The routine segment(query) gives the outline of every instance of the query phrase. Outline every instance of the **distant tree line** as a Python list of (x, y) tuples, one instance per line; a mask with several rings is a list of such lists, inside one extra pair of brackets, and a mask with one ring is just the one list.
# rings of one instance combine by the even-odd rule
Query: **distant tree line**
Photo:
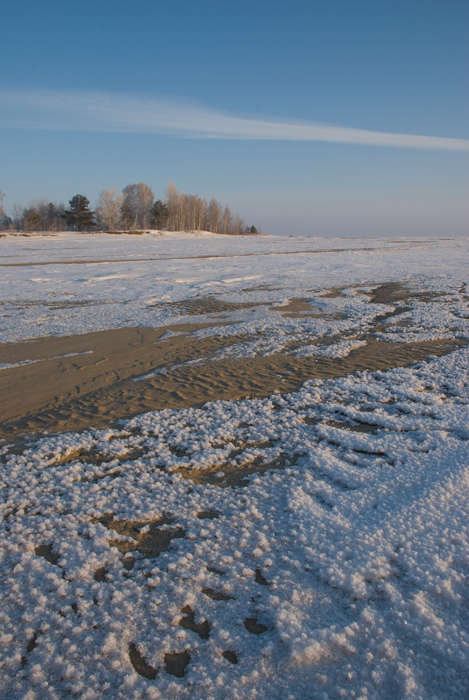
[(173, 182), (168, 185), (165, 198), (156, 200), (150, 187), (143, 182), (136, 184), (128, 184), (119, 195), (116, 188), (112, 189), (108, 188), (100, 193), (95, 211), (90, 208), (90, 203), (86, 196), (77, 193), (70, 199), (68, 208), (62, 203), (53, 203), (43, 199), (33, 201), (25, 208), (17, 204), (13, 205), (11, 215), (7, 215), (2, 205), (4, 196), (0, 191), (0, 227), (4, 230), (15, 230), (27, 232), (68, 230), (73, 231), (108, 231), (113, 232), (152, 229), (174, 231), (185, 230), (194, 231), (201, 230), (230, 235), (256, 234), (259, 230), (254, 226), (248, 227), (238, 215), (232, 213), (227, 205), (223, 207), (214, 197), (208, 202), (197, 195), (189, 195), (179, 192)]

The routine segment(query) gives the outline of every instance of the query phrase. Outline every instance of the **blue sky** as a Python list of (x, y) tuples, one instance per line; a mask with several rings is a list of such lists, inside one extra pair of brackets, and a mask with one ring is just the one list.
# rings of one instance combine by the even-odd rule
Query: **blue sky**
[[(2, 9), (2, 41), (0, 45), (0, 190), (4, 192), (6, 208), (38, 198), (66, 202), (76, 193), (86, 194), (93, 204), (102, 189), (143, 181), (161, 198), (170, 180), (181, 190), (226, 201), (250, 223), (259, 223), (269, 233), (349, 236), (468, 235), (469, 133), (467, 82), (469, 11), (468, 1), (402, 0), (387, 2), (355, 0), (216, 2), (212, 0), (160, 2), (84, 1), (78, 4), (54, 0), (17, 0)], [(387, 134), (413, 135), (418, 138), (401, 138)]]

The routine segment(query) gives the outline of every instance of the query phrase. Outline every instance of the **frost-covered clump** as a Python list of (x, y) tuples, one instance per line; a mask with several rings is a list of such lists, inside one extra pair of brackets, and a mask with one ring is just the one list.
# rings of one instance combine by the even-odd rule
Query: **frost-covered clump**
[(345, 357), (349, 355), (351, 351), (359, 347), (366, 345), (366, 341), (362, 340), (347, 340), (341, 342), (325, 346), (312, 345), (301, 347), (295, 350), (293, 354), (300, 357), (317, 356), (323, 357), (338, 358)]
[[(202, 408), (147, 413), (108, 430), (45, 437), (19, 455), (3, 450), (2, 591), (2, 696), (10, 698), (87, 698), (294, 699), (357, 697), (390, 698), (468, 697), (469, 628), (466, 610), (469, 551), (468, 525), (469, 351), (464, 348), (437, 360), (407, 368), (306, 383), (300, 391), (266, 399), (211, 403)], [(248, 470), (244, 486), (229, 487), (228, 478), (237, 469)], [(213, 474), (212, 480), (198, 482), (202, 473)]]

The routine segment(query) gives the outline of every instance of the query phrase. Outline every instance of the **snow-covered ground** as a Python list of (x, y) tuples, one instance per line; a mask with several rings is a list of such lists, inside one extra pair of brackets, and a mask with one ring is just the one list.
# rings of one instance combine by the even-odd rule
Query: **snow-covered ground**
[[(166, 304), (200, 296), (213, 296), (233, 302), (284, 302), (293, 297), (311, 297), (325, 287), (367, 285), (396, 280), (403, 282), (409, 280), (416, 289), (423, 280), (427, 288), (456, 290), (467, 277), (469, 239), (414, 239), (407, 242), (400, 239), (336, 239), (266, 236), (236, 238), (207, 233), (199, 234), (89, 235), (65, 233), (52, 236), (8, 236), (0, 240), (0, 317), (1, 321), (0, 342), (52, 335), (65, 335), (133, 325), (156, 326), (181, 321), (181, 314), (174, 314), (174, 305)], [(337, 311), (348, 301), (345, 297), (334, 302)]]
[[(49, 435), (15, 450), (3, 442), (2, 480), (4, 488), (1, 575), (1, 695), (11, 699), (76, 698), (260, 700), (469, 698), (469, 351), (463, 344), (452, 352), (389, 371), (358, 372), (333, 379), (307, 381), (299, 391), (267, 398), (207, 403), (204, 407), (149, 412), (105, 429)], [(244, 338), (215, 356), (232, 359), (280, 353), (340, 361), (367, 345), (363, 337), (387, 314), (374, 339), (405, 345), (421, 341), (469, 341), (469, 296), (466, 288), (469, 240), (363, 240), (284, 237), (227, 238), (209, 234), (80, 235), (67, 235), (0, 238), (1, 342), (130, 326), (170, 326), (194, 321), (190, 303), (209, 299), (224, 303), (223, 318), (234, 323), (195, 330), (193, 334), (238, 334)], [(399, 283), (412, 294), (399, 306), (373, 297), (373, 290), (386, 283)], [(228, 477), (251, 463), (258, 472), (232, 488)], [(288, 313), (292, 299), (308, 300), (299, 312)], [(215, 474), (210, 484), (188, 475)], [(213, 321), (220, 312), (196, 316), (196, 320)]]

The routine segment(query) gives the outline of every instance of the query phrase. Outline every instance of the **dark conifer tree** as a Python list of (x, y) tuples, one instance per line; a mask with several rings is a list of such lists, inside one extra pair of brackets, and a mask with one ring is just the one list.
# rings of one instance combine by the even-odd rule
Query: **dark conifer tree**
[(70, 207), (65, 213), (67, 223), (72, 229), (80, 231), (89, 230), (93, 228), (95, 224), (94, 216), (94, 212), (89, 209), (89, 201), (84, 195), (77, 194), (69, 201)]
[(41, 218), (38, 212), (32, 207), (24, 210), (23, 213), (23, 227), (26, 232), (37, 231), (41, 230)]
[(133, 216), (131, 208), (128, 204), (124, 203), (121, 207), (121, 216), (120, 223), (124, 230), (128, 230), (132, 228), (134, 220), (134, 216)]
[(153, 205), (150, 211), (150, 225), (155, 228), (159, 230), (163, 230), (167, 227), (169, 213), (168, 210), (168, 206), (161, 201), (162, 200), (157, 200)]

